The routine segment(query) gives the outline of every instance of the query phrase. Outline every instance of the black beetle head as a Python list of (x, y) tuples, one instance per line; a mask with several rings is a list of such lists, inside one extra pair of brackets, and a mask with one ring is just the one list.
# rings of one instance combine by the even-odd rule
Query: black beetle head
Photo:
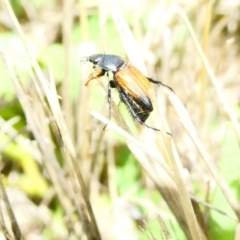
[(119, 56), (107, 54), (96, 54), (86, 57), (83, 58), (82, 61), (89, 61), (95, 65), (97, 65), (101, 68), (106, 71), (110, 71), (115, 72), (117, 71), (124, 65), (125, 61), (121, 58)]
[(104, 56), (104, 54), (95, 54), (93, 55), (92, 55), (88, 57), (88, 61), (92, 62), (94, 64), (98, 64)]
[(84, 63), (89, 61), (90, 62), (94, 64), (95, 65), (96, 65), (100, 62), (104, 55), (105, 54), (94, 54), (94, 55), (83, 57), (82, 56), (81, 62), (85, 62)]

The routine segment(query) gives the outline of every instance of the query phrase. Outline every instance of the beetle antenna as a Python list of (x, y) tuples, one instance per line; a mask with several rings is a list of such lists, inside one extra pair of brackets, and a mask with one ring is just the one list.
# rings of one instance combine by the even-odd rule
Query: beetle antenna
[(84, 62), (85, 63), (89, 61), (89, 56), (85, 56), (81, 58), (80, 62)]

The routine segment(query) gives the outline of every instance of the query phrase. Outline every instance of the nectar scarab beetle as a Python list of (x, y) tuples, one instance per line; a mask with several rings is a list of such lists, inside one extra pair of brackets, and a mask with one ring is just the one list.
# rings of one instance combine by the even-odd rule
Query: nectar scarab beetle
[(99, 67), (99, 70), (95, 70), (88, 78), (87, 82), (85, 83), (86, 87), (90, 81), (98, 78), (102, 76), (106, 73), (113, 72), (113, 79), (109, 80), (108, 87), (108, 100), (110, 112), (110, 119), (111, 117), (111, 88), (116, 88), (119, 94), (120, 98), (128, 108), (133, 118), (137, 120), (141, 124), (156, 131), (160, 131), (160, 130), (147, 125), (145, 122), (153, 110), (153, 106), (149, 94), (149, 89), (152, 87), (150, 82), (164, 86), (173, 91), (170, 87), (166, 85), (161, 82), (145, 76), (137, 69), (134, 65), (118, 56), (114, 55), (106, 54), (95, 54), (90, 56), (83, 58), (83, 61), (88, 61)]

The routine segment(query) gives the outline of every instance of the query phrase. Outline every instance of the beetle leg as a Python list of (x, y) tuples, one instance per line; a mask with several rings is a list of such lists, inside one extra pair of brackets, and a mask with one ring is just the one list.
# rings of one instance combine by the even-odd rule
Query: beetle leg
[(99, 70), (101, 71), (96, 71), (91, 74), (88, 78), (85, 84), (86, 87), (90, 81), (94, 79), (96, 79), (104, 75), (105, 73), (105, 71), (103, 70)]
[(112, 80), (108, 82), (107, 93), (108, 102), (109, 108), (109, 119), (107, 123), (104, 127), (103, 129), (104, 131), (106, 127), (111, 118), (111, 88), (115, 88), (116, 86), (116, 85), (113, 80)]
[(111, 87), (112, 83), (111, 82), (113, 81), (109, 81), (108, 85), (108, 89), (107, 93), (109, 108), (109, 121), (111, 118), (111, 91), (112, 85)]
[(163, 84), (161, 81), (155, 80), (152, 78), (147, 77), (147, 79), (151, 82), (155, 84), (161, 85), (167, 88), (173, 92), (174, 92), (172, 88), (167, 85)]
[(110, 81), (109, 82), (111, 88), (116, 88), (117, 86), (116, 82), (112, 80)]
[(137, 114), (132, 106), (132, 105), (129, 101), (129, 99), (124, 91), (122, 91), (121, 93), (120, 91), (121, 97), (123, 101), (127, 106), (133, 118), (137, 120), (140, 124), (152, 129), (157, 131), (161, 131), (160, 130), (147, 125), (148, 124), (145, 124)]

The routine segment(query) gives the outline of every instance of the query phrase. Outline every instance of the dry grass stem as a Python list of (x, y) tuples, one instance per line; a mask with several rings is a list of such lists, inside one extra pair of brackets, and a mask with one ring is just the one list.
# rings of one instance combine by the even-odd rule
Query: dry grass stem
[[(21, 4), (4, 0), (0, 18), (0, 53), (1, 57), (0, 120), (0, 169), (2, 176), (0, 183), (1, 204), (0, 209), (0, 238), (29, 240), (41, 235), (47, 239), (86, 239), (90, 240), (111, 239), (193, 239), (213, 239), (224, 240), (223, 236), (238, 240), (240, 214), (239, 197), (240, 165), (239, 86), (240, 69), (237, 64), (240, 60), (239, 47), (239, 13), (240, 3), (223, 1), (188, 1), (175, 2), (90, 0), (38, 1), (20, 0)], [(99, 53), (118, 55), (138, 68), (140, 73), (124, 63), (118, 70), (124, 73), (119, 75), (98, 64), (93, 64), (85, 57)], [(12, 199), (20, 200), (19, 194), (24, 197), (24, 214), (18, 214), (18, 206)], [(144, 76), (163, 83), (144, 84)], [(132, 118), (133, 111), (142, 118), (148, 117), (144, 126), (137, 117)], [(26, 204), (34, 208), (36, 217), (30, 217)], [(96, 74), (100, 78), (87, 84)], [(131, 79), (123, 77), (131, 71)], [(147, 96), (153, 107), (145, 102)], [(19, 192), (10, 192), (17, 187)], [(25, 220), (31, 223), (24, 225)], [(128, 99), (128, 104), (123, 100)]]

